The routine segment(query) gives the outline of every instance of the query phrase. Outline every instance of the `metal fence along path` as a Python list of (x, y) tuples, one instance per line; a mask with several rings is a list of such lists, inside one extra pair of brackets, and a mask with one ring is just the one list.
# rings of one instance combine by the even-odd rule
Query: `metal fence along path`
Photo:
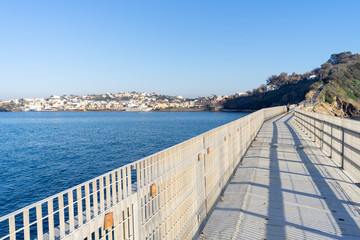
[(235, 121), (222, 126), (155, 154), (115, 170), (19, 210), (0, 218), (0, 240), (31, 239), (77, 239), (191, 239), (196, 238), (234, 171), (261, 127), (264, 121), (285, 112), (287, 107), (275, 107), (260, 110)]
[(351, 176), (354, 177), (357, 182), (360, 182), (360, 122), (348, 119), (340, 118), (312, 112), (308, 112), (300, 110), (296, 110), (295, 113), (297, 125), (314, 141), (321, 150), (335, 161), (339, 167), (350, 173)]
[[(358, 151), (360, 147), (359, 130), (359, 122), (341, 119), (299, 110), (295, 110), (295, 116), (291, 114), (282, 115), (269, 120), (264, 123), (256, 138), (251, 145), (225, 190), (221, 200), (217, 203), (200, 236), (200, 240), (243, 239), (307, 239), (311, 240), (336, 239), (360, 239), (360, 190), (356, 183), (360, 174), (356, 171), (359, 165)], [(333, 159), (329, 158), (332, 152)]]

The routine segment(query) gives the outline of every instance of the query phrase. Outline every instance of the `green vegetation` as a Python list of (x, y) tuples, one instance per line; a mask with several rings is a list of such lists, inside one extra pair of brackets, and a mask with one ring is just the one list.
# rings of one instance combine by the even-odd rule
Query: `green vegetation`
[(346, 91), (344, 89), (338, 88), (334, 90), (336, 91), (335, 92), (339, 94), (344, 94)]
[(332, 58), (328, 61), (335, 64), (326, 65), (326, 68), (322, 69), (320, 78), (326, 83), (326, 90), (331, 96), (348, 101), (356, 101), (352, 104), (360, 103), (358, 102), (360, 95), (360, 55), (357, 54), (353, 55), (349, 52), (343, 53), (332, 55)]
[(313, 88), (313, 84), (317, 82), (317, 80), (308, 80), (306, 81), (302, 81), (296, 84), (288, 84), (283, 86), (276, 90), (265, 92), (261, 92), (253, 94), (249, 96), (237, 97), (231, 97), (225, 102), (224, 108), (228, 109), (249, 110), (255, 110), (267, 107), (271, 107), (276, 106), (285, 105), (289, 103), (294, 104), (298, 103), (304, 100), (306, 94), (309, 90)]
[(290, 75), (289, 75), (286, 73), (280, 73), (280, 75), (273, 75), (268, 78), (266, 82), (269, 85), (273, 85), (282, 86), (288, 84), (294, 84), (298, 82), (306, 79), (313, 75), (315, 75), (315, 73), (314, 71), (303, 74), (296, 74), (295, 72)]
[(0, 112), (9, 112), (20, 111), (20, 110), (16, 104), (11, 102), (12, 103), (8, 103), (0, 105)]
[(325, 97), (325, 101), (331, 103), (334, 101), (333, 97), (332, 99), (330, 95), (326, 94)]
[(304, 100), (307, 93), (311, 92), (308, 97), (312, 96), (315, 91), (323, 86), (326, 95), (322, 94), (317, 98), (323, 99), (330, 104), (337, 102), (337, 107), (343, 108), (344, 112), (349, 116), (360, 115), (360, 55), (349, 52), (344, 52), (337, 54), (332, 54), (330, 58), (326, 63), (322, 64), (320, 68), (316, 68), (308, 73), (300, 74), (293, 73), (289, 75), (285, 73), (270, 76), (267, 80), (267, 85), (276, 85), (279, 89), (271, 91), (266, 91), (266, 86), (263, 85), (251, 92), (247, 92), (248, 96), (236, 97), (230, 97), (223, 108), (243, 110), (255, 110), (267, 107), (275, 106), (298, 103)]
[(311, 86), (312, 89), (316, 89), (322, 86), (323, 84), (323, 82), (322, 81), (318, 81), (313, 84)]
[(353, 94), (355, 93), (348, 92), (347, 94), (347, 98), (348, 97), (354, 100), (358, 100), (358, 98)]

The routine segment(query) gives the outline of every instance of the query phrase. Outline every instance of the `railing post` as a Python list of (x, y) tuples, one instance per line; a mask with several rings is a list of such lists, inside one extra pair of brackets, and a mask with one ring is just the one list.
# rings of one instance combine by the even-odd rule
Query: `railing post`
[(204, 204), (206, 216), (206, 218), (207, 220), (209, 216), (208, 215), (208, 206), (207, 199), (208, 201), (207, 197), (208, 197), (206, 193), (206, 178), (207, 174), (206, 171), (206, 167), (207, 154), (208, 154), (209, 154), (211, 150), (209, 150), (209, 153), (206, 149), (205, 151), (206, 147), (206, 141), (204, 136), (203, 139), (203, 148), (204, 152), (208, 153), (204, 155), (203, 165), (204, 173), (203, 172), (204, 176)]
[[(137, 191), (133, 196), (133, 201), (132, 199), (133, 205), (133, 228), (134, 240), (138, 240), (143, 239), (142, 232), (142, 227), (141, 198), (141, 190), (140, 192), (141, 186), (141, 182), (140, 178), (141, 172), (140, 174), (141, 167), (141, 163), (137, 163), (132, 165), (132, 169), (136, 169), (136, 183), (134, 183), (138, 186), (136, 187)], [(121, 193), (119, 197), (119, 198), (121, 202)], [(119, 186), (121, 189), (121, 182)], [(119, 179), (120, 177), (120, 171), (119, 173)]]
[(306, 117), (307, 125), (306, 133), (309, 137), (310, 139), (311, 137), (311, 120), (309, 116)]
[(133, 205), (133, 226), (134, 240), (138, 240), (142, 239), (141, 232), (141, 208), (139, 205), (140, 200), (139, 193), (140, 191), (138, 190), (137, 194), (135, 194)]
[(342, 146), (341, 161), (341, 168), (344, 169), (344, 129), (342, 126), (341, 130), (342, 128)]
[(322, 123), (321, 128), (321, 132), (320, 147), (322, 151), (323, 149), (324, 135), (324, 122), (326, 121), (322, 120), (321, 124)]
[(333, 148), (332, 144), (333, 140), (332, 142), (333, 136), (333, 126), (330, 122), (331, 131), (330, 132), (330, 158), (332, 158), (332, 148)]
[(9, 226), (10, 240), (16, 240), (16, 232), (15, 234), (16, 230), (15, 221), (15, 216), (11, 216), (9, 219)]
[(313, 140), (316, 144), (316, 121), (314, 117), (313, 118), (313, 134), (314, 138)]

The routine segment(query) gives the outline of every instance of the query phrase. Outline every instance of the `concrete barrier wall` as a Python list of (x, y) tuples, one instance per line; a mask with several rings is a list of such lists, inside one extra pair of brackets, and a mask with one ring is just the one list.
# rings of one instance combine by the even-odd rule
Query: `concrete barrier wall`
[(301, 110), (295, 110), (295, 118), (296, 122), (301, 128), (322, 150), (326, 154), (334, 160), (338, 166), (349, 172), (356, 181), (360, 181), (360, 122), (353, 120), (340, 118), (312, 112), (308, 112)]
[(235, 169), (261, 127), (264, 121), (285, 112), (287, 107), (277, 107), (260, 110), (240, 119), (217, 128), (165, 150), (115, 170), (1, 218), (0, 223), (0, 240), (11, 239), (98, 239), (192, 239), (196, 237), (214, 207)]

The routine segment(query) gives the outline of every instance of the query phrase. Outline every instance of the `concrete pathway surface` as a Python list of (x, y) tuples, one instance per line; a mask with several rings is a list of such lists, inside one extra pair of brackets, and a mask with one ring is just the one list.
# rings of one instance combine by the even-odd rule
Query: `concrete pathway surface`
[(199, 239), (312, 239), (360, 239), (360, 188), (321, 151), (296, 125), (292, 114), (286, 114), (265, 122), (258, 135), (252, 144), (209, 219)]

